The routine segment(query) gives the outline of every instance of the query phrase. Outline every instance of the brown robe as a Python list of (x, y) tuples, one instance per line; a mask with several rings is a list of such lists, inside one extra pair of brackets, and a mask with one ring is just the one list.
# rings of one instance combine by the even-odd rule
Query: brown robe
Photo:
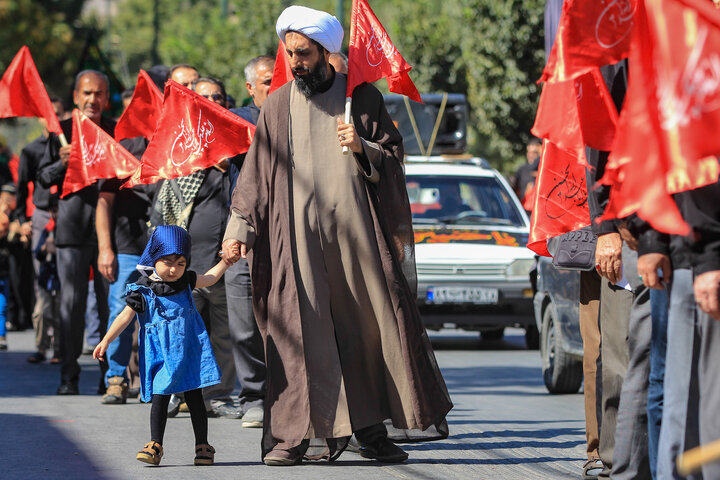
[(402, 168), (402, 140), (385, 109), (380, 93), (368, 84), (354, 90), (352, 116), (358, 135), (364, 139), (364, 155), (342, 157), (335, 132), (335, 117), (342, 116), (345, 77), (337, 74), (331, 90), (305, 100), (291, 82), (266, 100), (259, 119), (255, 139), (247, 155), (233, 197), (233, 210), (225, 238), (235, 238), (251, 245), (250, 259), (255, 314), (265, 341), (268, 372), (263, 456), (273, 448), (291, 448), (307, 438), (335, 438), (349, 436), (353, 431), (390, 419), (397, 429), (425, 430), (434, 425), (442, 437), (448, 435), (444, 418), (452, 405), (415, 305), (413, 242), (410, 212)]

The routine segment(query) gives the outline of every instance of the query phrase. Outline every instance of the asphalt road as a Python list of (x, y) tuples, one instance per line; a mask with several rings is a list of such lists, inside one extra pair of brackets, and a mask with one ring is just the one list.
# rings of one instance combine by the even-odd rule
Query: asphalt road
[(237, 420), (209, 419), (209, 440), (217, 448), (216, 463), (213, 467), (192, 467), (194, 443), (189, 415), (182, 413), (168, 422), (165, 440), (165, 454), (160, 467), (146, 466), (135, 460), (135, 454), (149, 438), (149, 406), (134, 400), (122, 406), (102, 406), (96, 393), (98, 368), (88, 356), (82, 356), (81, 396), (59, 397), (53, 394), (59, 383), (59, 367), (47, 364), (31, 365), (24, 360), (33, 350), (33, 332), (8, 332), (10, 349), (0, 354), (0, 446), (5, 458), (0, 475), (4, 479), (126, 479), (131, 478), (162, 479), (322, 479), (529, 479), (580, 478), (584, 454), (583, 400), (581, 394), (553, 396), (548, 395), (541, 380), (539, 352), (525, 350), (522, 331), (509, 329), (504, 341), (481, 343), (477, 335), (453, 331), (430, 334), (455, 407), (449, 415), (450, 438), (443, 441), (403, 446), (411, 454), (408, 463), (385, 467), (347, 451), (335, 463), (314, 463), (293, 467), (267, 467), (260, 463), (260, 429), (243, 429)]

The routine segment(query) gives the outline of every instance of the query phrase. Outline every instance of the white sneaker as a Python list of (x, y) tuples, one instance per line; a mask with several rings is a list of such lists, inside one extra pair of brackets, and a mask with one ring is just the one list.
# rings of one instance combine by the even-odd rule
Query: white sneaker
[(264, 412), (263, 407), (251, 407), (244, 414), (242, 418), (242, 427), (247, 428), (263, 428)]

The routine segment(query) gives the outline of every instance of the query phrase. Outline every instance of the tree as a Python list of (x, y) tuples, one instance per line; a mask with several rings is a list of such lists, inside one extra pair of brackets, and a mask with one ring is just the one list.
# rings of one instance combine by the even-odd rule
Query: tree
[(463, 14), (460, 20), (464, 32), (460, 44), (462, 48), (468, 83), (468, 97), (471, 107), (471, 122), (477, 136), (473, 150), (492, 159), (498, 168), (507, 171), (507, 161), (520, 154), (529, 138), (539, 97), (539, 88), (536, 82), (540, 76), (544, 62), (544, 39), (543, 26), (544, 0), (463, 0)]
[(0, 68), (3, 72), (22, 45), (28, 45), (39, 72), (51, 95), (67, 97), (72, 88), (78, 60), (85, 40), (86, 28), (78, 23), (85, 0), (60, 0), (41, 2), (30, 0), (13, 0), (0, 3), (0, 42)]

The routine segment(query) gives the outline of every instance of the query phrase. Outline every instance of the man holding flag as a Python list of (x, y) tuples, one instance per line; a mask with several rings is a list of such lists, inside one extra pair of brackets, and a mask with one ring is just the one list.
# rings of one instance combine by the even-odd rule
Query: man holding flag
[[(338, 19), (324, 12), (294, 5), (283, 11), (275, 28), (287, 51), (295, 80), (284, 85), (268, 97), (259, 116), (256, 134), (236, 186), (222, 251), (230, 252), (238, 245), (242, 256), (249, 252), (255, 314), (266, 344), (267, 386), (262, 454), (266, 465), (294, 465), (301, 462), (311, 438), (325, 439), (327, 446), (319, 456), (329, 458), (341, 451), (351, 434), (356, 434), (362, 456), (384, 462), (403, 462), (408, 455), (390, 441), (383, 420), (390, 419), (396, 428), (416, 430), (438, 429), (435, 438), (447, 436), (445, 417), (452, 405), (415, 305), (413, 241), (410, 212), (402, 169), (402, 139), (387, 113), (380, 92), (361, 81), (352, 92), (351, 123), (341, 120), (345, 107), (347, 76), (336, 73), (329, 63), (329, 55), (342, 47), (343, 31)], [(342, 154), (344, 146), (353, 154)]]
[[(109, 314), (108, 305), (108, 287), (103, 277), (97, 273), (97, 241), (94, 222), (94, 213), (98, 197), (97, 185), (92, 184), (59, 199), (56, 236), (57, 254), (57, 266), (61, 284), (59, 329), (60, 353), (62, 359), (61, 384), (57, 391), (57, 395), (75, 395), (79, 393), (78, 387), (80, 367), (77, 361), (82, 352), (85, 314), (89, 280), (91, 266), (94, 273), (94, 285), (101, 325), (101, 336), (105, 331)], [(93, 70), (84, 70), (77, 75), (73, 95), (74, 102), (82, 112), (112, 137), (116, 122), (102, 115), (109, 100), (109, 81), (103, 73)], [(53, 135), (39, 168), (39, 182), (44, 188), (56, 187), (62, 189), (70, 158), (71, 145), (60, 147), (57, 138)], [(72, 123), (70, 119), (60, 123), (67, 139), (71, 141)], [(99, 392), (104, 392), (104, 379), (100, 380)]]

